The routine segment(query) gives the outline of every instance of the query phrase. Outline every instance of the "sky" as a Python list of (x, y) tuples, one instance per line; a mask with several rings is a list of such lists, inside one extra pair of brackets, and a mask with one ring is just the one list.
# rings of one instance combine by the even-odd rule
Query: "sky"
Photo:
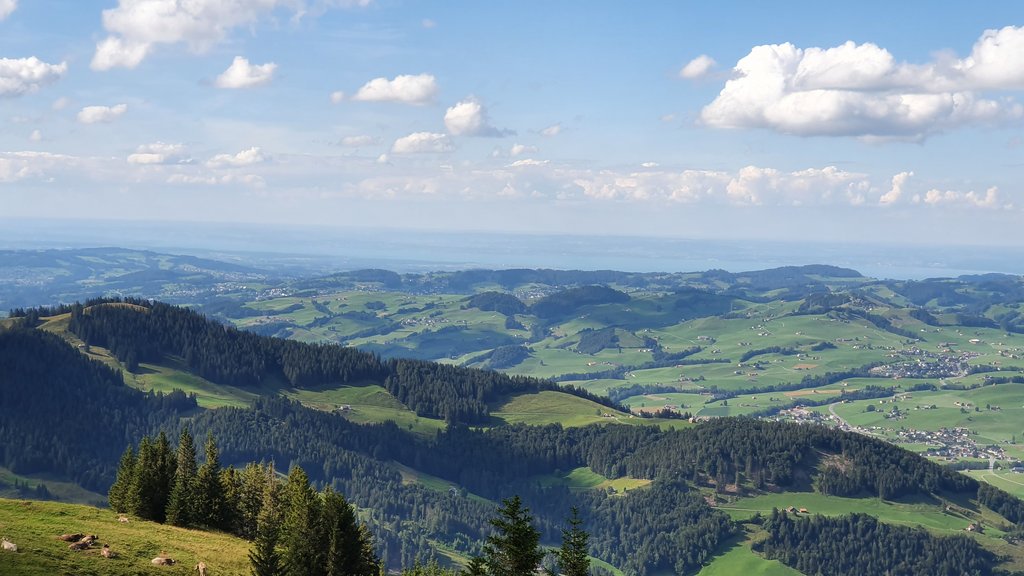
[(0, 217), (252, 223), (359, 228), (509, 232), (904, 245), (1024, 246), (1024, 9), (1014, 0), (967, 4), (952, 1), (766, 2), (503, 2), (371, 0), (0, 0)]

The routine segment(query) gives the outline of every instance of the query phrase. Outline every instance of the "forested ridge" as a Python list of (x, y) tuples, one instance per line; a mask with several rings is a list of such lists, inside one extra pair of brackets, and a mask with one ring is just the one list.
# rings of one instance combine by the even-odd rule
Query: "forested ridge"
[[(219, 439), (219, 457), (225, 464), (272, 463), (279, 471), (301, 466), (317, 488), (329, 487), (368, 514), (367, 520), (386, 566), (411, 566), (417, 560), (428, 560), (434, 542), (469, 555), (480, 554), (482, 541), (491, 533), (488, 520), (496, 501), (518, 493), (534, 513), (536, 526), (547, 543), (556, 539), (568, 506), (577, 506), (591, 535), (588, 549), (592, 555), (638, 576), (666, 572), (694, 574), (738, 529), (725, 513), (709, 506), (695, 487), (742, 492), (814, 489), (824, 494), (896, 498), (917, 495), (962, 495), (978, 499), (1013, 522), (1020, 522), (1024, 507), (1018, 499), (882, 441), (823, 427), (759, 421), (747, 418), (720, 419), (676, 432), (645, 426), (503, 426), (484, 429), (454, 419), (433, 437), (417, 436), (395, 424), (358, 425), (332, 413), (320, 412), (280, 397), (259, 398), (251, 407), (199, 410), (194, 399), (176, 392), (174, 395), (145, 394), (123, 385), (121, 374), (85, 356), (57, 336), (27, 328), (0, 329), (0, 381), (6, 395), (0, 404), (0, 454), (4, 464), (16, 472), (53, 472), (103, 492), (114, 481), (114, 470), (125, 446), (162, 430), (176, 438), (184, 425), (201, 437), (209, 434)], [(310, 365), (342, 370), (346, 354), (363, 354), (342, 348), (335, 365), (328, 347), (303, 345), (287, 355), (274, 347), (286, 342), (243, 335), (186, 311), (160, 305), (71, 307), (83, 335), (105, 335), (104, 345), (128, 347), (136, 352), (154, 346), (153, 340), (133, 344), (117, 330), (138, 330), (139, 337), (153, 338), (161, 355), (178, 339), (209, 337), (211, 347), (228, 342), (234, 347), (220, 348), (222, 354), (237, 351), (250, 361), (264, 353), (263, 371), (270, 365), (286, 374), (283, 364), (310, 355)], [(490, 374), (446, 366), (433, 370), (429, 362), (394, 362), (410, 372), (394, 376), (408, 387), (414, 400), (420, 388), (441, 389), (452, 396), (499, 385), (473, 379)], [(570, 491), (565, 485), (537, 482), (584, 466), (609, 478), (636, 477), (654, 481), (649, 487), (615, 497), (600, 490)], [(453, 493), (405, 483), (394, 462), (449, 481), (463, 488)], [(958, 557), (969, 572), (996, 559), (984, 555), (943, 557), (943, 565), (955, 566)], [(166, 312), (163, 322), (182, 321), (179, 335), (161, 335), (152, 319)], [(365, 366), (386, 371), (390, 362), (368, 362)], [(224, 359), (225, 366), (245, 366), (235, 358)]]
[(179, 356), (194, 373), (213, 382), (248, 388), (280, 380), (295, 388), (327, 385), (379, 383), (401, 402), (421, 416), (443, 419), (450, 422), (485, 423), (489, 416), (489, 404), (512, 394), (558, 389), (590, 399), (614, 408), (620, 408), (609, 400), (574, 388), (560, 388), (553, 382), (481, 370), (406, 359), (383, 360), (371, 353), (332, 344), (313, 344), (256, 335), (217, 323), (194, 311), (157, 302), (133, 299), (93, 301), (69, 307), (71, 315), (70, 330), (88, 344), (108, 348), (132, 372), (140, 362), (160, 362), (166, 355)]
[(854, 514), (835, 518), (816, 516), (795, 518), (777, 510), (763, 523), (769, 534), (767, 539), (755, 545), (766, 557), (779, 560), (805, 574), (827, 574), (831, 576), (914, 576), (926, 574), (930, 576), (986, 576), (995, 573), (996, 556), (967, 535), (935, 537), (923, 529), (888, 525), (866, 514)]

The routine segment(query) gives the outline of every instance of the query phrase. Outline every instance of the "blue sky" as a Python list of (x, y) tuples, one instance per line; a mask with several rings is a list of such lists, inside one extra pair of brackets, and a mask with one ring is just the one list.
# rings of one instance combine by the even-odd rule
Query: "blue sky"
[(452, 230), (480, 230), (904, 244), (967, 244), (1023, 246), (1024, 168), (1024, 13), (1017, 2), (988, 2), (968, 8), (955, 2), (651, 2), (410, 2), (383, 0), (0, 0), (0, 216), (247, 222)]

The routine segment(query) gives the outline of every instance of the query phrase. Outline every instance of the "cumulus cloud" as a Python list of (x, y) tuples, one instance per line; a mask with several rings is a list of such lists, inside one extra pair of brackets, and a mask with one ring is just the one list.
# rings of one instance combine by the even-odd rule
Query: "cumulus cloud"
[(380, 143), (381, 139), (378, 137), (367, 135), (355, 135), (343, 137), (339, 143), (340, 146), (352, 148), (356, 148), (376, 145)]
[(907, 180), (915, 174), (910, 171), (905, 171), (897, 174), (892, 177), (890, 190), (884, 194), (879, 199), (879, 203), (883, 205), (889, 205), (898, 201), (902, 196)]
[(518, 156), (529, 153), (535, 153), (538, 151), (537, 147), (516, 143), (511, 146), (509, 153), (512, 157)]
[(916, 203), (924, 203), (931, 206), (950, 205), (972, 206), (983, 208), (1002, 208), (1007, 209), (1012, 208), (1012, 204), (1001, 202), (998, 187), (989, 187), (983, 195), (972, 190), (965, 193), (960, 191), (950, 190), (942, 191), (938, 189), (930, 189), (923, 196), (917, 195), (912, 199)]
[(20, 151), (18, 152), (0, 152), (0, 183), (7, 183), (36, 178), (47, 178), (48, 172), (74, 165), (79, 163), (77, 158), (72, 156), (33, 151)]
[(151, 144), (139, 146), (135, 152), (127, 157), (127, 162), (131, 164), (144, 165), (185, 164), (192, 162), (184, 146), (180, 144), (172, 144), (161, 142), (156, 142)]
[(558, 135), (562, 132), (563, 128), (560, 123), (556, 123), (545, 128), (540, 131), (540, 135), (547, 137), (553, 137)]
[(497, 128), (490, 124), (486, 108), (477, 99), (470, 97), (447, 109), (444, 118), (445, 126), (452, 135), (461, 136), (471, 136), (500, 137), (515, 133), (511, 131)]
[(429, 74), (420, 74), (418, 75), (399, 75), (390, 80), (383, 77), (373, 79), (362, 86), (351, 99), (358, 101), (389, 102), (395, 102), (416, 105), (423, 105), (432, 101), (437, 93), (438, 87), (435, 77)]
[(237, 89), (257, 87), (268, 84), (273, 78), (277, 65), (272, 62), (260, 65), (253, 65), (245, 58), (237, 55), (230, 66), (216, 78), (215, 85), (220, 88)]
[(185, 44), (192, 52), (201, 53), (224, 40), (233, 29), (252, 26), (278, 9), (292, 10), (297, 18), (310, 13), (318, 13), (329, 7), (367, 6), (372, 0), (319, 0), (312, 5), (315, 10), (307, 11), (306, 2), (290, 0), (118, 0), (118, 6), (102, 11), (102, 22), (108, 36), (97, 43), (91, 66), (94, 70), (107, 70), (118, 67), (135, 68), (159, 45)]
[(43, 136), (40, 130), (36, 129), (37, 130), (33, 130), (29, 137), (29, 140), (35, 142), (39, 142), (43, 140)]
[(708, 55), (702, 54), (689, 62), (679, 71), (679, 77), (687, 79), (698, 79), (707, 76), (713, 70), (716, 65), (716, 61)]
[(332, 104), (339, 104), (344, 101), (346, 94), (342, 91), (335, 91), (330, 94), (329, 98)]
[(965, 59), (939, 58), (924, 64), (899, 63), (889, 51), (874, 44), (847, 42), (837, 47), (801, 49), (789, 43), (757, 46), (734, 66), (734, 77), (727, 82), (716, 99), (702, 109), (700, 119), (706, 125), (722, 128), (764, 128), (795, 135), (857, 136), (875, 139), (922, 139), (935, 132), (975, 123), (993, 122), (1024, 117), (1024, 107), (1010, 99), (987, 99), (981, 91), (1024, 88), (1024, 28), (1010, 27), (985, 32)]
[(392, 154), (433, 153), (444, 153), (453, 151), (454, 147), (448, 135), (444, 134), (424, 132), (417, 132), (397, 139), (393, 144), (391, 150)]
[(71, 100), (66, 97), (61, 97), (53, 102), (51, 106), (53, 110), (58, 111), (62, 110), (66, 108), (71, 104)]
[(12, 13), (16, 10), (17, 6), (17, 0), (0, 0), (0, 21), (4, 20)]
[(206, 163), (207, 167), (212, 168), (232, 168), (248, 166), (267, 162), (267, 158), (259, 147), (254, 147), (241, 151), (236, 154), (219, 154), (209, 159)]
[(85, 124), (106, 123), (112, 122), (127, 112), (128, 106), (124, 103), (113, 106), (88, 106), (81, 109), (77, 115), (78, 122)]
[(68, 67), (66, 61), (59, 64), (50, 64), (42, 61), (35, 57), (16, 59), (0, 58), (0, 97), (13, 97), (36, 92), (43, 86), (55, 82), (67, 72)]

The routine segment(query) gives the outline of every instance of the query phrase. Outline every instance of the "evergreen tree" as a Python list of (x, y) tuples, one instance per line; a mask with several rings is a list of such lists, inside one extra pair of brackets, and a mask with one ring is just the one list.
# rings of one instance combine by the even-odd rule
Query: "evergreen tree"
[(166, 512), (166, 518), (169, 523), (178, 526), (190, 526), (193, 522), (193, 489), (196, 473), (196, 453), (193, 439), (188, 428), (184, 427), (180, 435), (177, 450), (176, 469), (173, 483)]
[(176, 459), (165, 432), (161, 430), (155, 444), (155, 466), (156, 466), (154, 483), (156, 488), (152, 496), (153, 502), (153, 520), (162, 523), (166, 520), (166, 510), (173, 484), (176, 465)]
[(579, 515), (578, 510), (574, 505), (571, 509), (571, 516), (569, 520), (569, 528), (562, 531), (562, 546), (557, 554), (560, 573), (564, 576), (589, 576), (590, 559), (588, 553), (589, 534), (581, 528), (583, 522)]
[(200, 466), (196, 475), (194, 492), (195, 496), (194, 521), (198, 524), (213, 528), (224, 528), (224, 488), (221, 483), (221, 470), (218, 450), (212, 434), (208, 434), (205, 446), (206, 461)]
[(323, 494), (323, 525), (326, 532), (325, 536), (327, 541), (326, 560), (326, 569), (328, 576), (358, 576), (366, 573), (361, 570), (362, 552), (359, 529), (356, 520), (354, 511), (342, 495), (335, 492), (328, 487)]
[(280, 544), (282, 548), (282, 573), (286, 576), (321, 576), (325, 575), (323, 556), (323, 550), (320, 526), (320, 513), (319, 498), (310, 485), (308, 477), (301, 467), (293, 466), (289, 473), (282, 496), (284, 512), (280, 537)]
[(222, 514), (221, 528), (226, 531), (237, 534), (239, 529), (239, 509), (241, 486), (241, 480), (239, 472), (232, 465), (225, 469), (221, 470), (220, 479), (220, 483), (223, 489)]
[(239, 479), (237, 504), (236, 509), (236, 531), (242, 537), (248, 539), (254, 539), (257, 533), (258, 519), (262, 506), (264, 496), (265, 486), (268, 481), (268, 468), (270, 471), (269, 481), (275, 481), (272, 474), (272, 464), (267, 468), (260, 464), (249, 463), (238, 474)]
[(278, 483), (274, 475), (272, 463), (266, 470), (253, 547), (249, 554), (252, 576), (279, 576), (282, 572), (282, 559), (277, 547), (281, 530), (282, 514)]
[(130, 512), (142, 519), (155, 520), (158, 514), (156, 508), (159, 480), (159, 469), (155, 446), (149, 436), (144, 436), (139, 445), (138, 454), (131, 485), (129, 489), (126, 504)]
[(128, 494), (133, 477), (136, 460), (135, 454), (132, 446), (130, 443), (121, 457), (115, 481), (108, 492), (108, 501), (111, 508), (118, 512), (126, 512), (130, 510), (128, 507)]
[(473, 556), (470, 560), (462, 576), (486, 576), (486, 562), (483, 557), (477, 556)]
[(543, 550), (539, 545), (540, 533), (532, 524), (533, 519), (528, 509), (523, 507), (520, 499), (518, 495), (504, 500), (498, 510), (498, 517), (490, 520), (490, 523), (498, 532), (488, 538), (484, 548), (484, 558), (489, 576), (532, 576), (545, 555)]

